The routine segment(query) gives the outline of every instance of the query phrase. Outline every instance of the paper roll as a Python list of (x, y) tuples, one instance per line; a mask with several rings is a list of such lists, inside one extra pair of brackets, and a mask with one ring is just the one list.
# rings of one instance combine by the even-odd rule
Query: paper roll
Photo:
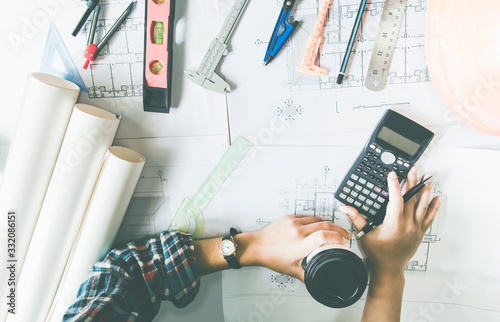
[(110, 147), (118, 128), (119, 118), (115, 115), (99, 108), (84, 104), (77, 104), (74, 108), (48, 188), (30, 244), (20, 276), (17, 289), (18, 311), (16, 315), (9, 314), (7, 321), (44, 321), (48, 313), (69, 256), (71, 248), (87, 208), (101, 168), (106, 153)]
[(77, 292), (81, 284), (90, 271), (94, 263), (103, 258), (110, 250), (128, 206), (146, 160), (142, 155), (128, 148), (115, 146), (110, 148), (104, 162), (84, 220), (73, 248), (55, 298), (47, 321), (61, 321), (66, 310), (76, 299)]
[[(14, 275), (18, 276), (42, 205), (72, 111), (79, 94), (79, 87), (71, 82), (51, 75), (39, 73), (34, 73), (29, 75), (8, 156), (0, 190), (0, 245), (7, 245), (7, 211), (16, 211), (16, 242), (15, 263), (16, 271)], [(1, 264), (0, 271), (0, 293), (2, 301), (0, 301), (0, 321), (4, 320), (7, 310), (5, 293), (9, 287), (6, 281), (10, 278), (6, 269), (6, 247), (0, 253)]]

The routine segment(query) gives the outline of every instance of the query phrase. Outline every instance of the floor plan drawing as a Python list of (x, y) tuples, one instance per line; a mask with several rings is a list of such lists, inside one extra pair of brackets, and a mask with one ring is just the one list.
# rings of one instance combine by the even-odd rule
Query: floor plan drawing
[[(293, 91), (327, 89), (342, 87), (363, 87), (370, 60), (384, 1), (372, 1), (368, 3), (352, 52), (345, 79), (341, 86), (336, 83), (338, 71), (341, 64), (359, 6), (359, 1), (345, 0), (334, 1), (325, 30), (323, 46), (318, 60), (320, 65), (331, 71), (326, 76), (307, 76), (297, 71), (295, 67), (301, 64), (309, 36), (314, 28), (319, 8), (322, 0), (306, 0), (301, 2), (291, 16), (292, 21), (301, 21), (296, 33), (290, 40), (286, 48), (288, 80), (282, 82), (282, 86), (289, 87)], [(430, 79), (425, 58), (424, 38), (425, 34), (426, 10), (426, 0), (410, 0), (407, 5), (403, 24), (397, 44), (395, 55), (387, 83), (394, 84), (424, 82), (429, 82)]]

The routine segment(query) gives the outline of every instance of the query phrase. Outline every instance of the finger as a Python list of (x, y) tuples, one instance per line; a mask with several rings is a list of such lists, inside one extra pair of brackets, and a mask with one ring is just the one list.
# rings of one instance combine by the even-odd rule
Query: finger
[(415, 166), (413, 166), (408, 173), (404, 187), (401, 188), (403, 196), (408, 190), (409, 190), (414, 187), (417, 183), (418, 178), (417, 177), (417, 167)]
[(312, 223), (324, 221), (323, 220), (321, 217), (317, 216), (300, 215), (296, 215), (294, 219), (294, 222), (301, 225), (307, 225)]
[(437, 214), (442, 201), (442, 197), (440, 196), (435, 196), (429, 205), (426, 215), (422, 223), (422, 229), (425, 233), (430, 226), (435, 218)]
[(328, 221), (319, 221), (321, 222), (316, 222), (305, 225), (299, 228), (301, 232), (305, 236), (307, 236), (318, 231), (322, 230), (335, 231), (339, 233), (348, 240), (352, 237), (351, 234), (341, 227)]
[(367, 223), (363, 216), (354, 208), (350, 206), (342, 206), (338, 208), (338, 210), (346, 214), (351, 221), (355, 228), (359, 231), (364, 227)]
[[(407, 176), (407, 181), (405, 187), (405, 192), (411, 189), (415, 186), (417, 185), (418, 178), (417, 177), (417, 167), (413, 166), (409, 172)], [(408, 200), (404, 206), (404, 214), (407, 216), (411, 216), (411, 219), (414, 220), (413, 215), (414, 217), (415, 210), (414, 212), (415, 206), (415, 197), (414, 197), (409, 200)]]
[(386, 215), (384, 222), (394, 222), (398, 220), (400, 215), (402, 212), (404, 203), (400, 185), (396, 173), (393, 171), (389, 173), (388, 177), (389, 197), (389, 201), (387, 206)]
[[(424, 219), (428, 209), (430, 198), (431, 193), (432, 177), (426, 184), (424, 188), (421, 191), (418, 198), (418, 201), (416, 201), (415, 220), (416, 223), (422, 223), (423, 219)], [(422, 177), (422, 181), (430, 177), (432, 175), (428, 174), (427, 174)]]
[(309, 253), (317, 248), (327, 244), (338, 244), (342, 245), (346, 243), (347, 239), (340, 234), (339, 232), (335, 231), (323, 230), (319, 230), (307, 236), (304, 240), (305, 245), (307, 253)]

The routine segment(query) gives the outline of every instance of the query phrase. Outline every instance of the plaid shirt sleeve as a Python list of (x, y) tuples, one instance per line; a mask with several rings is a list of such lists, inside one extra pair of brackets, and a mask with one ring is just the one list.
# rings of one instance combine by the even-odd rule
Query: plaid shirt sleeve
[(182, 233), (164, 231), (158, 237), (130, 243), (124, 248), (111, 250), (103, 261), (99, 262), (94, 265), (90, 274), (80, 287), (76, 302), (68, 308), (62, 321), (151, 321), (158, 312), (161, 301), (167, 300), (172, 301), (175, 306), (181, 308), (186, 306), (194, 299), (198, 292), (200, 283), (200, 277), (195, 262), (195, 255), (192, 237)]

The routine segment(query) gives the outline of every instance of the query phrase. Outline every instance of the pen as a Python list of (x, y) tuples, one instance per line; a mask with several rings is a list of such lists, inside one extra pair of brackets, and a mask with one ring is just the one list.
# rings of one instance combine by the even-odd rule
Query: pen
[(98, 1), (100, 0), (87, 0), (86, 6), (87, 6), (86, 10), (75, 28), (72, 33), (73, 36), (76, 36), (79, 32), (87, 20), (89, 16), (98, 4)]
[(365, 6), (367, 2), (367, 0), (361, 0), (361, 1), (355, 21), (346, 50), (341, 67), (337, 80), (337, 84), (341, 84), (343, 80), (351, 52), (354, 42), (356, 36), (361, 22)]
[[(377, 226), (381, 224), (384, 220), (387, 206), (387, 204), (381, 209), (379, 217), (378, 216), (367, 224), (362, 229), (357, 235), (358, 238), (362, 237)], [(418, 184), (405, 193), (403, 197), (404, 203), (408, 201), (418, 193), (432, 177), (433, 176), (431, 176), (423, 180)]]

